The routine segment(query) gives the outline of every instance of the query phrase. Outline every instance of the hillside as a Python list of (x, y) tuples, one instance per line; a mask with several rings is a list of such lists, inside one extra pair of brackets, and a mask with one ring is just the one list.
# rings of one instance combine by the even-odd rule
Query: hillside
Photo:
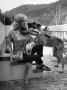
[[(5, 14), (14, 15), (18, 14), (19, 13), (23, 13), (27, 15), (30, 20), (35, 20), (39, 22), (44, 25), (60, 24), (66, 24), (67, 22), (67, 0), (63, 0), (63, 2), (58, 2), (60, 1), (53, 3), (49, 4), (45, 4), (33, 5), (23, 5), (15, 8), (5, 13)], [(59, 10), (60, 12), (60, 19), (59, 16)]]

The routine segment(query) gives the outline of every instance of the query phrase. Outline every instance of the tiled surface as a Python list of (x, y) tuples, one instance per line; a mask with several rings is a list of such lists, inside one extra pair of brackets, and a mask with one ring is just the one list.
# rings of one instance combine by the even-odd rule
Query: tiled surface
[(62, 74), (57, 73), (59, 72), (54, 72), (54, 71), (42, 73), (43, 76), (39, 77), (36, 77), (36, 76), (40, 74), (41, 73), (37, 73), (37, 75), (35, 76), (34, 75), (33, 73), (33, 77), (28, 79), (29, 83), (28, 81), (28, 84), (24, 84), (23, 81), (24, 80), (15, 80), (9, 81), (3, 82), (5, 81), (1, 82), (0, 83), (0, 90), (67, 90), (67, 71), (65, 70), (66, 71)]
[[(6, 81), (4, 82), (5, 81), (1, 82), (0, 83), (0, 90), (67, 90), (67, 65), (65, 65), (65, 68), (64, 73), (59, 73), (58, 71), (62, 70), (60, 69), (61, 67), (61, 65), (59, 65), (59, 68), (55, 68), (52, 66), (51, 66), (52, 70), (53, 71), (46, 71), (39, 73), (30, 73), (28, 79), (29, 83), (28, 81), (28, 84), (24, 84), (23, 79), (20, 79), (16, 80), (18, 79)], [(49, 65), (48, 66), (53, 65), (51, 64), (53, 63), (48, 63)]]

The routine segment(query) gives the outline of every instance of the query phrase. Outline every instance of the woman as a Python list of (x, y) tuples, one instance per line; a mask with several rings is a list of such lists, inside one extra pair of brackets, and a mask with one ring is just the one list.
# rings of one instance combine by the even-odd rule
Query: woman
[[(25, 70), (24, 73), (24, 82), (26, 83), (27, 82), (27, 78), (29, 71), (31, 68), (32, 67), (30, 67), (32, 62), (28, 57), (29, 54), (30, 56), (31, 52), (30, 52), (35, 43), (34, 43), (32, 38), (29, 34), (28, 28), (26, 20), (27, 20), (27, 17), (25, 15), (21, 14), (17, 14), (14, 19), (13, 28), (13, 29), (9, 34), (6, 41), (7, 43), (6, 42), (7, 46), (6, 44), (7, 48), (8, 49), (9, 49), (11, 56), (11, 60), (15, 62), (19, 62), (24, 63)], [(12, 45), (13, 43), (13, 47), (12, 49)]]
[[(8, 48), (11, 54), (11, 60), (15, 60), (13, 61), (24, 63), (25, 69), (26, 67), (24, 74), (24, 82), (28, 83), (27, 82), (27, 77), (30, 69), (31, 69), (30, 65), (31, 66), (32, 61), (36, 61), (38, 65), (42, 63), (41, 57), (38, 55), (33, 55), (35, 54), (32, 55), (31, 53), (32, 49), (35, 44), (33, 39), (29, 33), (29, 32), (26, 20), (27, 20), (27, 17), (26, 16), (22, 14), (18, 14), (17, 16), (16, 14), (13, 25), (13, 29), (9, 34), (7, 38), (7, 47), (10, 47)], [(13, 51), (12, 48), (11, 43), (13, 43)]]

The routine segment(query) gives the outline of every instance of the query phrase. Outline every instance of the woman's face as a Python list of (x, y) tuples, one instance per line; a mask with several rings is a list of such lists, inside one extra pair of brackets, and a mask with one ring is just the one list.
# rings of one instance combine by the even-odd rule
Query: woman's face
[(18, 23), (22, 26), (25, 26), (26, 24), (26, 22), (25, 21)]
[(19, 25), (20, 32), (23, 33), (23, 31), (29, 30), (28, 29), (28, 27), (27, 22), (23, 21), (24, 22), (20, 22)]

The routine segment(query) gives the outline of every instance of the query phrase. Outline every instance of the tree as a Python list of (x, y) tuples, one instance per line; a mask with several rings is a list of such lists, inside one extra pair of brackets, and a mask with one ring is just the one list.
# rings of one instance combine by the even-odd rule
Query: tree
[(12, 23), (11, 17), (7, 16), (8, 15), (1, 14), (0, 16), (1, 22), (5, 25), (11, 25)]

